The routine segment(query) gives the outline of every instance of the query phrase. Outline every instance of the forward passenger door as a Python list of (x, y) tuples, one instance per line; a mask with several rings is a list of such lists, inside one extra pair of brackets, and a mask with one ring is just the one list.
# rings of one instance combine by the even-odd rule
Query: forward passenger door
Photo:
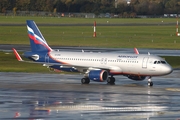
[(147, 68), (147, 64), (149, 57), (144, 57), (142, 63), (142, 68)]

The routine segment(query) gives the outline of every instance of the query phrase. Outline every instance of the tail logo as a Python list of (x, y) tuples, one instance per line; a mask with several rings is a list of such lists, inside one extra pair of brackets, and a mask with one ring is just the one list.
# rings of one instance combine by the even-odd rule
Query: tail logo
[(47, 41), (45, 41), (40, 37), (34, 33), (33, 29), (31, 29), (28, 25), (27, 27), (28, 31), (28, 35), (30, 39), (34, 41), (35, 44), (40, 44), (47, 48), (50, 52), (51, 50), (51, 49), (46, 42)]

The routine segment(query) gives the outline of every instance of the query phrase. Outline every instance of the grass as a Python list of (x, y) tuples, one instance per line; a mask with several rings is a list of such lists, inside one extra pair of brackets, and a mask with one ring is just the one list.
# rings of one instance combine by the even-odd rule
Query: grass
[[(55, 45), (62, 46), (85, 46), (98, 47), (119, 48), (132, 48), (136, 47), (141, 48), (153, 48), (174, 49), (179, 49), (180, 47), (180, 41), (179, 37), (176, 36), (174, 30), (175, 32), (174, 26), (101, 26), (97, 27), (97, 37), (93, 39), (93, 27), (91, 26), (73, 26), (75, 27), (69, 26), (39, 26), (39, 28), (47, 41), (50, 45), (51, 46)], [(29, 42), (27, 34), (26, 26), (1, 26), (0, 29), (0, 44), (29, 44)]]
[(22, 62), (17, 61), (13, 53), (11, 52), (0, 52), (0, 59), (1, 57), (0, 65), (1, 67), (0, 72), (36, 72), (34, 73), (38, 72), (47, 73), (49, 72), (47, 68), (42, 66), (43, 65), (38, 64), (34, 64)]
[(180, 68), (180, 56), (161, 56), (163, 59), (164, 57), (166, 61), (174, 68)]
[[(93, 47), (126, 48), (132, 48), (136, 47), (141, 48), (149, 48), (172, 49), (180, 49), (180, 41), (179, 37), (177, 37), (175, 32), (176, 20), (175, 18), (147, 18), (143, 19), (137, 18), (132, 19), (128, 18), (94, 18), (90, 19), (82, 18), (76, 18), (60, 17), (62, 18), (54, 17), (35, 17), (29, 16), (25, 17), (17, 16), (0, 16), (0, 24), (14, 24), (21, 23), (25, 24), (26, 20), (29, 19), (35, 20), (36, 23), (41, 24), (39, 23), (54, 24), (84, 24), (82, 23), (92, 24), (92, 26), (39, 26), (40, 29), (47, 41), (51, 46), (55, 45), (62, 46), (89, 46)], [(27, 32), (26, 25), (22, 26), (0, 26), (0, 44), (30, 44), (27, 36)], [(144, 23), (146, 26), (98, 26), (98, 25), (103, 23), (110, 24), (120, 24), (129, 23), (133, 24)], [(97, 21), (97, 38), (93, 38), (93, 22), (95, 19)], [(174, 25), (162, 25), (165, 23), (174, 23)], [(156, 24), (152, 26), (145, 24), (152, 24)], [(106, 22), (109, 21), (109, 23)]]

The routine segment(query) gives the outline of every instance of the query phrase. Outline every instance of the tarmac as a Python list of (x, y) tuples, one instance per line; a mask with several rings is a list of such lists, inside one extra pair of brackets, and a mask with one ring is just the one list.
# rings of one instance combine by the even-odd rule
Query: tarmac
[(75, 74), (71, 75), (63, 74), (48, 74), (26, 73), (4, 72), (0, 72), (0, 109), (0, 119), (31, 119), (35, 120), (39, 119), (43, 120), (76, 119), (99, 119), (108, 120), (119, 119), (126, 120), (124, 119), (132, 120), (130, 119), (145, 120), (180, 120), (180, 79), (179, 70), (175, 70), (172, 74), (166, 76), (160, 77), (153, 77), (154, 87), (147, 87), (147, 80), (141, 81), (133, 81), (123, 76), (116, 76), (116, 81), (115, 85), (109, 85), (105, 82), (97, 82), (91, 81), (89, 85), (82, 85), (80, 80), (83, 76), (80, 74)]

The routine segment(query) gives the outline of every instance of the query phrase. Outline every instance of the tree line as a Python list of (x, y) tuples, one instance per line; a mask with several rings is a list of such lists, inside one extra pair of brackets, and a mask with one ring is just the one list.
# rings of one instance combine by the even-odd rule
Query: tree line
[(101, 13), (112, 13), (122, 15), (127, 15), (125, 14), (132, 15), (152, 15), (173, 14), (179, 14), (180, 12), (180, 0), (131, 0), (128, 4), (126, 0), (0, 0), (0, 12), (5, 14), (7, 10), (20, 11), (41, 11), (58, 13), (61, 12), (66, 12), (89, 13), (96, 13), (94, 14), (98, 15)]

